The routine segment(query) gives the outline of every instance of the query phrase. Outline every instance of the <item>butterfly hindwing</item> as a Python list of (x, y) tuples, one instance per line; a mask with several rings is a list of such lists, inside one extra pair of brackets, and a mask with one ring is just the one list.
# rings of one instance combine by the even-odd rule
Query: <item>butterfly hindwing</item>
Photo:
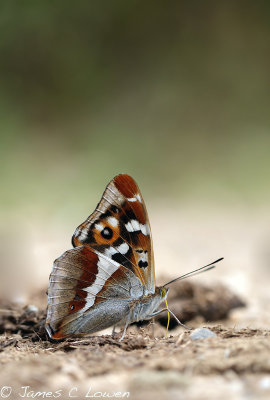
[(143, 288), (139, 279), (128, 269), (102, 254), (90, 249), (88, 246), (80, 246), (66, 252), (54, 262), (53, 270), (50, 276), (50, 280), (48, 294), (48, 305), (46, 325), (46, 329), (49, 335), (53, 339), (61, 339), (71, 335), (75, 335), (95, 332), (116, 324), (122, 321), (129, 314), (131, 302), (143, 295)]
[(117, 176), (108, 184), (96, 209), (76, 230), (72, 238), (73, 247), (84, 245), (96, 250), (116, 262), (124, 266), (136, 275), (140, 280), (145, 289), (145, 293), (154, 293), (155, 289), (155, 278), (151, 231), (146, 208), (140, 191), (135, 181), (128, 175), (122, 174)]

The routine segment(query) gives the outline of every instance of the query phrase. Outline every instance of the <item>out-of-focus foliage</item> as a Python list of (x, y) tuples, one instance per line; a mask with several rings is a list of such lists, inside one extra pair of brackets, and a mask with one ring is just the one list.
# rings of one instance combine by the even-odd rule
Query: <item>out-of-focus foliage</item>
[(146, 192), (161, 196), (179, 198), (201, 198), (211, 201), (269, 202), (270, 134), (270, 7), (267, 1), (228, 1), (224, 2), (202, 1), (95, 1), (19, 2), (11, 0), (0, 4), (0, 94), (1, 176), (4, 213), (18, 206), (25, 214), (30, 211), (45, 216), (62, 207), (75, 208), (74, 204), (88, 204), (89, 200), (98, 199), (96, 189), (104, 186), (118, 172), (128, 172), (134, 176)]

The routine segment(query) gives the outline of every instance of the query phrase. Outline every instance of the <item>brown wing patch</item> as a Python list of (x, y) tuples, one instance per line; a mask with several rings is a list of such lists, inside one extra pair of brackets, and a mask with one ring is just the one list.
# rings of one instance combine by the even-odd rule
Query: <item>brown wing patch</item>
[[(74, 300), (70, 302), (68, 306), (68, 310), (69, 314), (71, 314), (77, 312), (83, 308), (86, 304), (86, 301), (84, 300)], [(85, 293), (85, 298), (87, 294), (85, 291), (84, 293)]]
[(137, 185), (133, 179), (133, 178), (126, 174), (123, 174), (119, 175), (114, 178), (114, 182), (116, 187), (123, 195), (124, 196), (128, 198), (132, 198), (133, 196), (139, 192), (138, 186)]
[(126, 215), (131, 217), (132, 215), (133, 214), (136, 220), (142, 224), (145, 224), (146, 222), (146, 215), (144, 205), (139, 200), (132, 202), (126, 201), (123, 206), (123, 210)]
[(60, 324), (59, 323), (59, 328), (55, 328), (58, 330), (54, 331), (50, 328), (52, 327), (47, 326), (47, 330), (51, 338), (55, 340), (59, 340), (63, 339), (68, 336), (62, 331), (62, 330), (60, 326)]

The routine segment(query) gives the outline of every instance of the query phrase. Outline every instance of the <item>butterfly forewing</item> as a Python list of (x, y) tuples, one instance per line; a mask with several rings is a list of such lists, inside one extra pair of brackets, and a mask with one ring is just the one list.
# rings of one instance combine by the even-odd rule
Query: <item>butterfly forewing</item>
[(139, 189), (135, 181), (128, 175), (122, 174), (117, 176), (108, 184), (96, 209), (76, 230), (72, 238), (73, 247), (84, 245), (94, 249), (114, 261), (122, 265), (135, 274), (140, 280), (145, 289), (145, 294), (155, 292), (155, 278), (151, 231), (148, 217), (145, 205)]

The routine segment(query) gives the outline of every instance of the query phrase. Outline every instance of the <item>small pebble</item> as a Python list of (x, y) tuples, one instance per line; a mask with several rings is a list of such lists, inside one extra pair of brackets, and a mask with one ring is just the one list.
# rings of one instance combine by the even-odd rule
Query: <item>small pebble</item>
[(261, 379), (259, 383), (260, 388), (264, 389), (265, 390), (269, 390), (270, 388), (270, 377), (265, 377)]
[(27, 313), (33, 313), (37, 314), (39, 310), (37, 306), (33, 305), (28, 305), (25, 310)]
[(190, 338), (193, 340), (208, 339), (206, 338), (216, 337), (217, 335), (213, 332), (210, 330), (206, 328), (197, 328), (190, 334)]
[(231, 352), (229, 348), (226, 348), (224, 352), (224, 356), (225, 358), (229, 358), (230, 356), (230, 354)]

